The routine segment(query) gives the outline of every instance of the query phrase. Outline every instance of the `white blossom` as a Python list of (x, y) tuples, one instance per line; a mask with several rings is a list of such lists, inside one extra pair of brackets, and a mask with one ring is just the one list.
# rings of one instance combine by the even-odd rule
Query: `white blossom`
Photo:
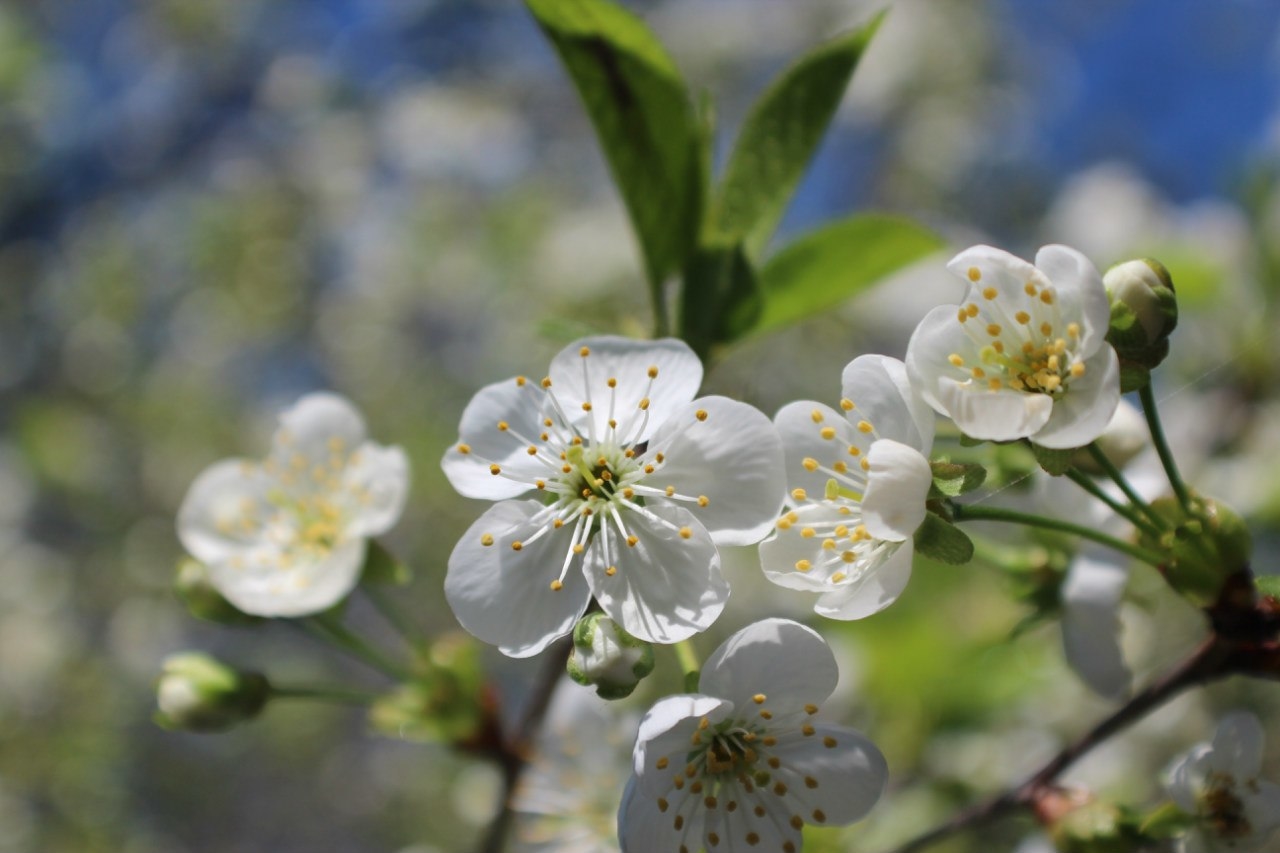
[(212, 464), (194, 480), (178, 512), (177, 535), (189, 553), (208, 567), (210, 581), (224, 597), (243, 612), (263, 616), (299, 616), (327, 609), (347, 595), (358, 581), (369, 538), (385, 532), (399, 519), (408, 489), (408, 461), (402, 449), (368, 442), (363, 418), (347, 400), (330, 392), (306, 395), (282, 415), (266, 460), (231, 459)]
[(899, 596), (910, 578), (913, 554), (912, 535), (924, 518), (926, 497), (933, 478), (928, 459), (934, 433), (934, 414), (910, 385), (904, 365), (893, 358), (865, 354), (847, 365), (843, 373), (841, 412), (812, 401), (790, 403), (774, 419), (783, 440), (792, 507), (777, 522), (775, 531), (759, 548), (765, 576), (780, 586), (821, 593), (814, 611), (836, 619), (859, 619), (884, 609)]
[(1211, 743), (1199, 744), (1172, 765), (1167, 772), (1165, 786), (1170, 796), (1182, 810), (1196, 817), (1196, 824), (1180, 841), (1180, 853), (1250, 853), (1270, 848), (1264, 846), (1280, 823), (1280, 785), (1259, 778), (1264, 747), (1262, 726), (1254, 715), (1246, 712), (1235, 712), (1222, 718)]
[[(454, 613), (468, 631), (513, 657), (531, 656), (571, 630), (593, 596), (611, 618), (638, 639), (662, 643), (678, 642), (708, 627), (722, 611), (730, 590), (720, 571), (719, 545), (752, 545), (766, 533), (780, 509), (784, 480), (780, 441), (770, 421), (751, 406), (718, 396), (693, 399), (703, 377), (701, 364), (685, 343), (672, 339), (648, 342), (598, 336), (573, 343), (554, 357), (547, 377), (539, 382), (520, 377), (483, 387), (463, 412), (459, 442), (447, 451), (442, 463), (449, 480), (462, 495), (499, 501), (464, 534), (450, 557), (444, 591)], [(538, 499), (515, 500), (529, 492)]]
[(883, 754), (866, 738), (852, 729), (821, 722), (814, 716), (836, 685), (838, 673), (833, 654), (816, 631), (789, 620), (771, 619), (752, 624), (727, 639), (708, 660), (700, 676), (700, 693), (670, 696), (659, 701), (641, 721), (634, 752), (634, 770), (617, 817), (623, 853), (731, 850), (799, 851), (803, 825), (843, 825), (863, 818), (883, 793), (888, 774)]
[(1086, 256), (1066, 246), (1052, 245), (1040, 249), (1034, 265), (989, 245), (969, 248), (951, 260), (947, 267), (970, 284), (960, 307), (940, 306), (924, 317), (909, 341), (906, 363), (912, 378), (931, 407), (953, 419), (966, 435), (999, 442), (1027, 438), (1048, 449), (1085, 446), (1099, 435), (1110, 420), (1120, 397), (1118, 356), (1106, 341), (1111, 305), (1098, 272)]

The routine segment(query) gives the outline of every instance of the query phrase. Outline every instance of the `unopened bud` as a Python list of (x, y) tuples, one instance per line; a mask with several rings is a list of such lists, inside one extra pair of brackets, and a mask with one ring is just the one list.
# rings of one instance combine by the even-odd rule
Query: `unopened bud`
[(1163, 566), (1163, 573), (1171, 586), (1199, 607), (1209, 607), (1217, 603), (1229, 579), (1248, 571), (1252, 545), (1250, 533), (1243, 521), (1233, 510), (1214, 499), (1195, 497), (1189, 514), (1174, 498), (1162, 498), (1152, 503), (1152, 508), (1171, 523), (1171, 529), (1162, 533), (1158, 539), (1144, 538), (1142, 544), (1167, 553), (1171, 559)]
[(226, 625), (243, 625), (261, 623), (263, 618), (243, 613), (233, 605), (215, 588), (210, 580), (207, 567), (199, 561), (188, 557), (179, 562), (173, 589), (192, 615), (204, 620)]
[[(1107, 271), (1103, 280), (1111, 302), (1111, 316), (1107, 339), (1119, 356), (1123, 378), (1127, 367), (1130, 376), (1140, 376), (1158, 366), (1169, 353), (1169, 336), (1177, 325), (1178, 311), (1174, 285), (1166, 268), (1155, 259), (1137, 259), (1118, 264)], [(1122, 386), (1122, 390), (1132, 390), (1144, 386), (1144, 382), (1131, 388)]]
[(270, 693), (270, 687), (265, 677), (257, 673), (239, 671), (201, 653), (189, 652), (171, 656), (165, 660), (157, 687), (158, 710), (153, 719), (165, 729), (210, 732), (226, 730), (257, 715), (265, 705)]
[(606, 699), (619, 699), (630, 695), (641, 680), (651, 672), (654, 666), (654, 656), (651, 644), (631, 636), (604, 614), (598, 612), (585, 615), (577, 624), (573, 632), (573, 648), (567, 663), (568, 674), (578, 684), (595, 686), (599, 696)]

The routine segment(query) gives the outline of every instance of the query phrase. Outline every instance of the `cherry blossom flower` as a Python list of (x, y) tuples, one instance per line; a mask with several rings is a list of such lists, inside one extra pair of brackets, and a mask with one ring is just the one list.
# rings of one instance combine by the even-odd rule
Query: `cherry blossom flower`
[(859, 619), (884, 609), (899, 596), (910, 578), (913, 554), (912, 535), (925, 517), (925, 502), (933, 475), (927, 458), (934, 436), (934, 414), (910, 385), (904, 365), (895, 359), (865, 354), (844, 368), (841, 412), (817, 402), (788, 403), (774, 418), (784, 445), (792, 507), (777, 522), (775, 531), (759, 548), (765, 576), (780, 586), (821, 593), (814, 611), (836, 619)]
[(1258, 778), (1264, 749), (1262, 726), (1254, 715), (1246, 712), (1236, 712), (1223, 717), (1211, 742), (1198, 745), (1172, 765), (1166, 774), (1165, 787), (1178, 807), (1197, 818), (1197, 824), (1180, 841), (1181, 853), (1249, 853), (1261, 850), (1280, 823), (1280, 785)]
[(347, 595), (356, 584), (365, 558), (368, 538), (385, 532), (399, 519), (408, 489), (408, 461), (402, 449), (368, 442), (363, 418), (347, 400), (330, 392), (307, 395), (281, 415), (269, 455), (262, 462), (244, 459), (222, 460), (203, 471), (191, 485), (178, 513), (177, 534), (188, 552), (207, 566), (211, 583), (224, 597), (243, 612), (261, 616), (299, 616), (326, 610)]
[(726, 640), (706, 663), (699, 680), (702, 693), (670, 696), (659, 701), (641, 721), (634, 752), (634, 771), (618, 813), (619, 839), (624, 853), (663, 851), (765, 850), (797, 853), (804, 824), (843, 825), (863, 818), (883, 793), (889, 771), (881, 753), (867, 738), (852, 729), (820, 722), (814, 716), (836, 685), (838, 674), (834, 656), (816, 631), (786, 619), (769, 619), (749, 625)]
[[(570, 344), (553, 359), (548, 376), (539, 382), (520, 377), (483, 387), (463, 412), (459, 442), (447, 451), (441, 464), (452, 485), (465, 496), (499, 501), (464, 534), (449, 559), (445, 594), (460, 623), (475, 636), (513, 657), (531, 656), (571, 630), (593, 596), (609, 616), (637, 639), (672, 644), (706, 628), (719, 616), (730, 590), (720, 571), (719, 545), (751, 545), (767, 532), (780, 508), (785, 483), (779, 437), (767, 418), (751, 406), (718, 396), (695, 399), (703, 367), (688, 346), (674, 338), (648, 342), (597, 336)], [(515, 499), (532, 492), (538, 499)]]
[(1108, 423), (1120, 397), (1118, 358), (1106, 339), (1110, 314), (1110, 303), (1098, 271), (1082, 253), (1062, 245), (1042, 247), (1033, 265), (1006, 252), (985, 245), (961, 251), (947, 267), (970, 284), (961, 306), (934, 308), (920, 323), (910, 340), (905, 362), (913, 380), (933, 409), (952, 418), (964, 433), (975, 438), (1000, 441), (1028, 438), (1047, 449), (1085, 446), (1099, 435)]

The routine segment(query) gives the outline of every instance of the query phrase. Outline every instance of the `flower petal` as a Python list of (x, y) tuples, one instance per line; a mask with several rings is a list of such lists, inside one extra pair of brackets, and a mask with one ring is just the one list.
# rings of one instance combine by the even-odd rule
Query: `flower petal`
[(965, 434), (973, 438), (995, 441), (1008, 441), (1035, 435), (1047, 422), (1053, 410), (1053, 400), (1049, 395), (1023, 392), (1005, 388), (993, 390), (943, 377), (935, 389), (935, 395), (944, 413), (951, 417)]
[[(786, 405), (776, 414), (774, 422), (784, 450), (788, 492), (801, 488), (811, 497), (820, 499), (836, 465), (853, 465), (866, 453), (874, 439), (871, 435), (860, 431), (841, 413), (821, 403), (810, 401), (798, 401)], [(824, 469), (809, 470), (805, 463), (807, 459), (815, 459)], [(857, 455), (851, 453), (851, 448), (857, 448)]]
[[(621, 853), (647, 853), (651, 851), (678, 850), (683, 840), (691, 834), (697, 839), (701, 834), (701, 820), (695, 821), (696, 826), (684, 825), (681, 831), (674, 829), (671, 815), (660, 808), (657, 797), (642, 791), (637, 779), (633, 775), (625, 788), (618, 812), (618, 839)], [(698, 844), (692, 850), (702, 846)]]
[(1232, 712), (1221, 718), (1212, 741), (1212, 757), (1209, 765), (1211, 770), (1231, 776), (1240, 781), (1254, 779), (1259, 775), (1264, 749), (1264, 733), (1258, 718), (1250, 712)]
[(341, 600), (356, 586), (365, 557), (366, 539), (354, 538), (341, 542), (321, 559), (302, 559), (274, 548), (264, 548), (241, 559), (208, 563), (210, 581), (231, 604), (247, 614), (271, 617), (295, 617), (324, 611)]
[[(528, 444), (517, 436), (533, 441), (545, 430), (542, 419), (549, 402), (543, 389), (534, 382), (518, 378), (490, 384), (477, 392), (464, 410), (459, 427), (459, 443), (446, 450), (441, 465), (454, 490), (467, 497), (492, 500), (512, 498), (528, 492), (537, 478), (548, 476), (547, 464), (527, 453)], [(503, 472), (495, 476), (489, 467), (496, 463)], [(498, 429), (500, 422), (507, 425), (507, 430)]]
[(398, 447), (385, 447), (368, 442), (359, 448), (358, 455), (348, 463), (343, 473), (343, 489), (354, 497), (354, 507), (345, 534), (349, 536), (376, 536), (389, 530), (400, 518), (407, 495), (409, 484), (409, 463), (404, 451)]
[(178, 512), (176, 525), (179, 538), (186, 550), (199, 561), (209, 564), (227, 560), (236, 555), (245, 555), (262, 544), (264, 533), (261, 521), (276, 511), (266, 497), (275, 484), (258, 464), (246, 460), (230, 459), (215, 463), (199, 474), (190, 486)]
[[(549, 370), (553, 392), (571, 419), (585, 435), (606, 436), (610, 417), (618, 420), (619, 433), (633, 443), (644, 441), (679, 408), (694, 398), (702, 381), (703, 369), (700, 360), (682, 340), (669, 338), (653, 341), (634, 340), (616, 336), (597, 336), (573, 342), (554, 357)], [(582, 411), (583, 402), (591, 402), (591, 412)], [(647, 412), (639, 408), (641, 401), (647, 398)], [(650, 368), (657, 368), (656, 378), (649, 378)], [(616, 387), (609, 388), (609, 379), (616, 380)], [(646, 418), (648, 424), (642, 429), (637, 428)], [(584, 347), (589, 354), (581, 356)]]
[(824, 640), (813, 629), (791, 620), (772, 618), (756, 622), (740, 630), (723, 642), (704, 664), (699, 686), (705, 694), (726, 698), (739, 709), (757, 707), (755, 700), (758, 694), (764, 694), (763, 706), (776, 715), (823, 702), (834, 690), (839, 676), (834, 656)]
[(781, 440), (771, 421), (752, 406), (714, 395), (696, 400), (680, 409), (654, 433), (644, 458), (653, 460), (659, 452), (665, 460), (645, 482), (662, 488), (673, 487), (676, 494), (707, 497), (707, 506), (688, 505), (690, 511), (707, 528), (716, 544), (747, 545), (757, 542), (768, 532), (780, 511), (786, 483)]
[[(470, 633), (512, 657), (527, 657), (538, 653), (558, 637), (568, 633), (585, 610), (591, 593), (581, 571), (571, 564), (560, 590), (550, 589), (571, 547), (571, 524), (533, 539), (534, 535), (550, 522), (547, 508), (535, 500), (502, 502), (493, 506), (468, 529), (450, 555), (445, 583), (445, 595), (460, 624)], [(522, 542), (520, 550), (513, 550), (513, 541)]]
[(932, 470), (928, 460), (915, 448), (891, 439), (884, 438), (872, 444), (866, 457), (870, 467), (867, 473), (867, 487), (861, 502), (863, 521), (871, 535), (878, 539), (889, 541), (901, 541), (911, 537), (924, 519), (926, 512), (925, 502), (932, 482)]
[(634, 771), (645, 791), (655, 796), (662, 796), (671, 790), (674, 774), (684, 771), (691, 735), (702, 717), (706, 716), (715, 723), (732, 713), (733, 705), (724, 699), (703, 694), (679, 694), (666, 697), (655, 703), (642, 719), (637, 732), (633, 757)]
[(786, 799), (793, 810), (805, 821), (819, 825), (844, 825), (861, 819), (869, 813), (884, 792), (888, 779), (887, 763), (881, 751), (861, 733), (845, 727), (819, 723), (780, 741), (775, 752), (782, 766), (773, 774), (787, 785)]
[(972, 365), (981, 363), (980, 347), (966, 332), (963, 325), (957, 321), (957, 306), (946, 305), (936, 307), (927, 313), (914, 330), (908, 344), (905, 363), (911, 385), (935, 411), (947, 416), (948, 412), (938, 393), (939, 384), (945, 379), (962, 381), (970, 375), (964, 368), (954, 366), (949, 360), (951, 355), (959, 355), (964, 363)]
[(1210, 770), (1209, 764), (1212, 754), (1212, 747), (1207, 743), (1197, 745), (1170, 766), (1166, 772), (1164, 785), (1167, 792), (1180, 809), (1190, 814), (1197, 814), (1199, 809), (1199, 796), (1204, 786), (1206, 777)]
[(910, 382), (905, 364), (899, 360), (881, 355), (864, 355), (856, 358), (845, 367), (842, 377), (842, 392), (844, 397), (854, 403), (856, 408), (848, 414), (851, 419), (865, 418), (873, 424), (879, 437), (897, 440), (927, 455), (932, 447), (936, 420), (933, 411)]
[(1052, 282), (1056, 290), (1062, 316), (1070, 320), (1078, 318), (1082, 328), (1080, 339), (1081, 354), (1086, 358), (1090, 357), (1103, 345), (1110, 323), (1110, 302), (1100, 272), (1085, 255), (1070, 247), (1054, 244), (1042, 247), (1036, 255), (1035, 264)]
[(833, 619), (848, 620), (861, 619), (879, 612), (897, 600), (910, 580), (913, 560), (913, 541), (908, 539), (899, 545), (886, 544), (886, 548), (895, 548), (882, 562), (820, 597), (814, 608), (816, 613)]
[(1115, 412), (1120, 400), (1120, 381), (1118, 359), (1110, 345), (1106, 345), (1083, 363), (1086, 371), (1083, 376), (1072, 379), (1066, 391), (1053, 404), (1052, 412), (1045, 425), (1031, 436), (1031, 440), (1042, 447), (1060, 449), (1080, 447), (1088, 444), (1103, 433)]
[(366, 441), (366, 428), (360, 413), (345, 397), (329, 392), (306, 394), (280, 416), (278, 428), (273, 438), (272, 455), (284, 466), (288, 466), (295, 455), (300, 454), (310, 464), (325, 462), (335, 450), (346, 454)]
[(827, 530), (837, 525), (855, 526), (860, 522), (857, 515), (848, 511), (853, 507), (846, 502), (823, 501), (801, 505), (793, 513), (794, 522), (778, 528), (775, 533), (761, 543), (759, 551), (762, 568), (767, 578), (777, 585), (792, 589), (820, 592), (831, 589), (831, 576), (837, 571), (847, 571), (849, 566), (824, 549), (824, 537), (815, 534), (817, 530)]
[(1087, 549), (1076, 558), (1061, 589), (1063, 606), (1062, 625), (1064, 650), (1068, 663), (1087, 685), (1102, 696), (1115, 701), (1123, 699), (1130, 690), (1132, 676), (1124, 661), (1120, 645), (1120, 623), (1118, 610), (1129, 575), (1125, 565), (1093, 556)]
[[(723, 609), (729, 595), (729, 587), (720, 570), (720, 556), (708, 532), (689, 511), (677, 506), (651, 505), (641, 511), (628, 511), (621, 516), (627, 527), (627, 534), (620, 532), (614, 519), (601, 519), (602, 529), (596, 533), (586, 552), (584, 568), (592, 592), (603, 610), (633, 636), (652, 642), (671, 644), (703, 631), (713, 623)], [(628, 545), (625, 535), (634, 535), (635, 545)]]
[(1280, 826), (1280, 785), (1261, 779), (1254, 779), (1237, 791), (1241, 798), (1245, 813), (1254, 837), (1260, 842), (1264, 840)]
[(1043, 281), (1044, 274), (1030, 263), (1004, 250), (985, 245), (976, 245), (960, 252), (948, 262), (947, 269), (968, 283), (970, 290), (966, 295), (966, 301), (974, 300), (982, 302), (977, 291), (989, 287), (996, 288), (996, 300), (1006, 302), (1023, 300), (1025, 294), (1023, 288), (1029, 280)]

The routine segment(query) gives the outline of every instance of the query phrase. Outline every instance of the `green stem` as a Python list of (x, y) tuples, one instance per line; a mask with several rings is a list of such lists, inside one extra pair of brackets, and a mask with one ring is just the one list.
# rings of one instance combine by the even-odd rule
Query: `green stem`
[(374, 607), (382, 616), (402, 637), (412, 649), (417, 650), (423, 645), (423, 640), (417, 629), (401, 612), (381, 589), (369, 584), (362, 584), (360, 587)]
[(1144, 518), (1135, 508), (1121, 503), (1109, 495), (1087, 475), (1077, 469), (1070, 469), (1065, 473), (1069, 478), (1087, 492), (1104, 503), (1114, 511), (1129, 521), (1140, 531), (1152, 539), (1159, 539), (1160, 531)]
[(1148, 423), (1152, 439), (1171, 486), (1184, 512), (1189, 516), (1194, 515), (1192, 508), (1190, 494), (1180, 475), (1163, 431), (1151, 385), (1147, 384), (1139, 392), (1145, 417)]
[(1095, 442), (1088, 445), (1087, 449), (1093, 459), (1122, 491), (1131, 504), (1144, 514), (1157, 529), (1163, 530), (1167, 526), (1165, 522), (1135, 490), (1123, 474), (1105, 454)]
[(319, 615), (300, 622), (303, 628), (319, 638), (326, 641), (393, 679), (404, 682), (410, 680), (411, 676), (407, 670), (344, 626), (330, 615)]
[(685, 689), (691, 691), (696, 691), (700, 672), (700, 663), (690, 640), (682, 640), (673, 646), (684, 675)]
[(960, 504), (951, 504), (954, 521), (994, 521), (1016, 523), (1072, 534), (1094, 541), (1154, 566), (1159, 567), (1164, 561), (1162, 555), (1100, 532), (1096, 529), (1064, 521), (1002, 508)]
[(331, 702), (341, 704), (370, 705), (380, 696), (376, 693), (355, 689), (334, 686), (310, 685), (280, 685), (272, 684), (270, 689), (271, 699), (302, 699)]

